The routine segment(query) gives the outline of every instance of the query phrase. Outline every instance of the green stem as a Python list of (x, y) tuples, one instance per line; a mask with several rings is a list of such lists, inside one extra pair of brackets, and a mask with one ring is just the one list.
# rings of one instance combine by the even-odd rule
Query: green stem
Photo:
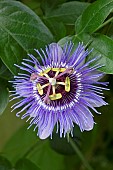
[(83, 163), (84, 165), (87, 169), (88, 170), (94, 170), (92, 168), (87, 161), (79, 149), (76, 144), (72, 139), (73, 138), (69, 138), (69, 142), (72, 147), (79, 157)]
[(106, 21), (95, 30), (95, 33), (97, 31), (109, 23), (113, 20), (113, 17), (112, 17)]

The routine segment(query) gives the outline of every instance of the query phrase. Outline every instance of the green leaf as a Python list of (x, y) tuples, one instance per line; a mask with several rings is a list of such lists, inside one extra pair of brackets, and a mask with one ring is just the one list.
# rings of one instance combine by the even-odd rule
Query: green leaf
[(9, 80), (12, 78), (12, 74), (11, 73), (3, 63), (0, 59), (0, 78), (4, 79)]
[(8, 162), (10, 161), (5, 158), (6, 157), (0, 156), (0, 170), (11, 170), (12, 168), (12, 166), (10, 162)]
[(38, 146), (39, 139), (36, 134), (37, 133), (33, 132), (32, 128), (28, 130), (27, 129), (28, 125), (24, 126), (17, 131), (11, 138), (7, 143), (3, 150), (4, 154), (5, 152), (8, 159), (9, 157), (9, 160), (15, 162), (13, 163), (17, 162), (17, 160), (24, 156), (28, 151), (30, 147), (31, 147), (35, 144), (37, 144)]
[(107, 36), (108, 36), (113, 39), (113, 20), (107, 28), (107, 34), (106, 32)]
[(108, 74), (113, 74), (113, 40), (106, 36), (105, 35), (97, 34), (96, 36), (91, 39), (93, 40), (90, 46), (90, 48), (94, 48), (94, 49), (89, 58), (90, 59), (96, 56), (101, 55), (101, 58), (97, 61), (98, 62), (93, 64), (97, 64), (99, 62), (100, 65), (104, 65), (100, 70)]
[(14, 63), (19, 64), (20, 64), (21, 61), (23, 57), (26, 57), (26, 53), (31, 52), (32, 52), (34, 48), (39, 48), (44, 46), (44, 45), (49, 43), (53, 41), (53, 37), (49, 30), (48, 29), (43, 23), (37, 15), (30, 9), (28, 7), (17, 1), (7, 0), (3, 0), (5, 1), (0, 1), (0, 56), (5, 64), (12, 73), (17, 74), (18, 70), (14, 67)]
[(56, 41), (57, 41), (62, 38), (66, 36), (66, 30), (65, 26), (62, 22), (58, 22), (53, 19), (46, 19), (45, 22), (49, 29), (50, 29), (54, 36)]
[(16, 162), (15, 169), (18, 170), (40, 170), (34, 163), (27, 159), (23, 159), (25, 158), (21, 159)]
[(86, 8), (87, 6), (88, 8), (89, 3), (80, 2), (76, 1), (72, 2), (67, 2), (59, 6), (58, 7), (58, 8), (52, 10), (48, 13), (47, 14), (45, 18), (54, 19), (59, 22), (62, 22), (66, 24), (73, 25), (74, 25), (75, 22), (79, 15), (80, 16), (82, 13)]
[(79, 34), (83, 32), (92, 33), (96, 31), (101, 25), (107, 17), (113, 10), (113, 0), (99, 0), (93, 3), (89, 6), (88, 7), (83, 13), (81, 17), (79, 19), (79, 25), (77, 22), (75, 25), (76, 29), (76, 33)]
[(5, 83), (7, 83), (2, 79), (0, 79), (0, 114), (1, 116), (4, 111), (8, 103), (9, 99), (9, 95), (8, 90)]
[(41, 7), (45, 14), (45, 15), (51, 11), (51, 10), (55, 8), (55, 6), (56, 6), (65, 2), (67, 0), (41, 0)]

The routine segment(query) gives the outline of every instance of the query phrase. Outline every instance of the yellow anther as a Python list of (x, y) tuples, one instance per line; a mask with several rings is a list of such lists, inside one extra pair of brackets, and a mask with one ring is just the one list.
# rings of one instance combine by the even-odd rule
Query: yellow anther
[(57, 71), (62, 72), (63, 72), (67, 69), (65, 68), (53, 68), (50, 70), (57, 72)]
[(52, 68), (51, 70), (56, 72), (59, 71), (59, 68)]
[(67, 68), (60, 68), (60, 72), (64, 72), (66, 69)]
[(55, 94), (49, 95), (50, 100), (56, 100), (62, 98), (62, 94), (60, 93)]
[(39, 94), (42, 95), (43, 95), (43, 90), (41, 85), (39, 84), (41, 83), (37, 83), (37, 89)]
[(47, 69), (43, 71), (38, 75), (42, 76), (47, 75), (47, 74), (51, 69), (52, 68), (47, 68)]
[(70, 81), (69, 77), (66, 77), (65, 82), (65, 91), (68, 92), (70, 91)]
[(43, 76), (45, 74), (42, 72), (38, 75)]

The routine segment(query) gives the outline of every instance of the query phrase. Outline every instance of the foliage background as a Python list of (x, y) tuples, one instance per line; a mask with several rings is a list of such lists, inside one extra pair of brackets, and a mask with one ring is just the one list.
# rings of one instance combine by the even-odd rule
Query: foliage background
[[(19, 170), (82, 170), (87, 169), (84, 164), (90, 163), (92, 169), (101, 170), (112, 170), (113, 168), (113, 113), (113, 33), (113, 0), (82, 0), (78, 1), (62, 0), (23, 0), (19, 1), (7, 0), (0, 0), (0, 75), (0, 148), (0, 170), (10, 170), (12, 169)], [(81, 162), (80, 155), (77, 154), (70, 143), (67, 143), (67, 139), (61, 139), (54, 133), (52, 140), (48, 139), (41, 141), (32, 130), (26, 130), (28, 124), (23, 120), (16, 118), (15, 113), (12, 113), (10, 108), (13, 102), (8, 103), (9, 99), (9, 94), (8, 89), (12, 89), (11, 85), (8, 81), (13, 79), (13, 76), (17, 74), (19, 70), (14, 67), (14, 63), (20, 64), (23, 58), (27, 58), (27, 53), (32, 53), (36, 55), (33, 51), (34, 48), (44, 48), (44, 46), (52, 42), (58, 42), (62, 47), (65, 42), (71, 40), (75, 43), (75, 48), (79, 42), (83, 42), (89, 49), (94, 48), (93, 52), (87, 59), (91, 58), (97, 55), (101, 55), (99, 62), (105, 66), (100, 70), (108, 74), (102, 79), (105, 81), (110, 81), (109, 85), (110, 91), (106, 91), (105, 94), (106, 100), (109, 104), (108, 106), (104, 106), (99, 109), (102, 113), (102, 115), (95, 115), (95, 122), (97, 123), (92, 131), (81, 133), (78, 127), (75, 125), (73, 142), (74, 142), (84, 156), (85, 162)]]

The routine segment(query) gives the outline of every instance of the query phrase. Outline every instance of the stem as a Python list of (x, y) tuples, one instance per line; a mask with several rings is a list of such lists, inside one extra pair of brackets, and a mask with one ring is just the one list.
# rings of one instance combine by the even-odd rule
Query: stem
[(76, 144), (72, 139), (73, 138), (69, 138), (70, 145), (71, 145), (73, 149), (77, 154), (83, 163), (84, 165), (87, 169), (88, 170), (94, 170), (92, 168), (87, 161), (84, 156), (79, 149)]
[(95, 30), (95, 33), (97, 31), (106, 25), (113, 20), (113, 17), (112, 17), (106, 21)]

